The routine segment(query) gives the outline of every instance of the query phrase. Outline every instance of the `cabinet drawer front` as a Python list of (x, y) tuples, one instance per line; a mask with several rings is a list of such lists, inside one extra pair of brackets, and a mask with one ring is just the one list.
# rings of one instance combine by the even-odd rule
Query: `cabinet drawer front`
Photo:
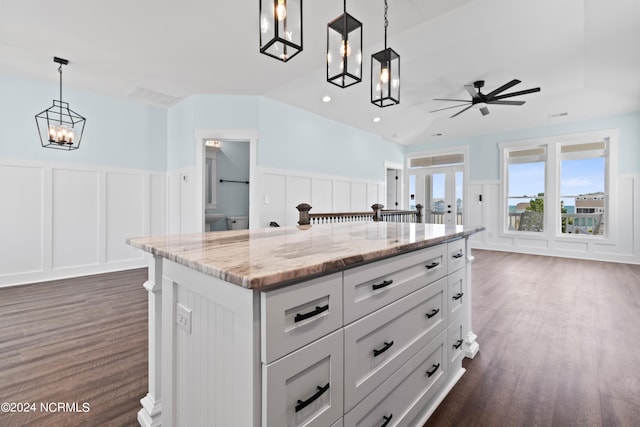
[(455, 241), (448, 243), (448, 264), (448, 273), (450, 274), (464, 267), (466, 263), (466, 252), (465, 239), (460, 239)]
[(406, 254), (402, 256), (387, 259), (344, 271), (344, 316), (345, 324), (350, 323), (420, 288), (445, 276), (447, 271), (446, 243), (437, 246)]
[(456, 272), (448, 276), (448, 292), (449, 322), (455, 320), (463, 314), (467, 300), (466, 278), (465, 269)]
[(319, 427), (330, 426), (343, 416), (343, 331), (339, 330), (271, 364), (262, 366), (262, 421), (265, 426), (311, 426)]
[(449, 366), (449, 372), (453, 373), (461, 369), (461, 362), (464, 356), (463, 347), (464, 341), (463, 328), (465, 316), (464, 315), (449, 325), (448, 332), (447, 350)]
[(261, 334), (262, 340), (261, 357), (262, 363), (270, 363), (287, 354), (341, 327), (343, 323), (342, 290), (342, 280), (341, 273), (336, 273), (328, 276), (287, 287), (261, 293)]
[(345, 328), (345, 409), (349, 410), (378, 386), (420, 349), (446, 328), (446, 278), (435, 282), (350, 325)]
[(435, 395), (443, 385), (447, 377), (447, 372), (445, 351), (445, 332), (443, 332), (421, 350), (344, 417), (344, 427), (382, 426), (390, 416), (389, 426), (410, 426), (420, 411)]

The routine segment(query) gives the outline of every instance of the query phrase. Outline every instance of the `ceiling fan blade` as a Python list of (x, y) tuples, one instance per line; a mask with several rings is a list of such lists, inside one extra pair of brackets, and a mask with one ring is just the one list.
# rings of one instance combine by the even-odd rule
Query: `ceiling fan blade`
[(521, 83), (521, 81), (516, 79), (513, 79), (513, 80), (494, 90), (486, 95), (487, 98), (490, 98), (514, 86), (520, 83)]
[(441, 101), (448, 101), (465, 102), (472, 102), (468, 100), (454, 99), (450, 99), (436, 98), (432, 100)]
[(479, 99), (479, 96), (476, 90), (473, 85), (464, 85), (465, 88), (474, 100), (477, 99)]
[(471, 108), (474, 105), (470, 105), (465, 108), (461, 110), (449, 118), (452, 118), (457, 116), (463, 112)]
[(526, 101), (505, 101), (497, 100), (493, 100), (491, 101), (487, 101), (487, 104), (504, 105), (515, 105), (517, 106), (525, 104)]
[(430, 111), (428, 112), (431, 113), (436, 112), (448, 109), (461, 107), (466, 105), (470, 102), (466, 102), (468, 103), (456, 105), (442, 108)]
[(539, 86), (538, 88), (535, 88), (519, 91), (506, 94), (496, 96), (491, 100), (497, 100), (506, 98), (516, 96), (532, 93), (541, 91), (540, 90)]

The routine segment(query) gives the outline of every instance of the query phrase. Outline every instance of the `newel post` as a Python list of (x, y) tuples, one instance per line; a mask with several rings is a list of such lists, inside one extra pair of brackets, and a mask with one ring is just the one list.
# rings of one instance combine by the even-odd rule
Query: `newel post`
[(384, 205), (380, 204), (375, 204), (370, 207), (372, 208), (374, 212), (373, 219), (375, 221), (381, 221), (382, 219), (380, 213), (380, 212), (384, 207)]
[(417, 211), (416, 216), (416, 223), (422, 223), (423, 221), (422, 213), (423, 205), (419, 204), (418, 204), (415, 206)]
[(299, 212), (299, 219), (298, 224), (301, 225), (309, 225), (310, 223), (310, 219), (309, 212), (312, 208), (313, 207), (306, 203), (302, 203), (295, 207)]

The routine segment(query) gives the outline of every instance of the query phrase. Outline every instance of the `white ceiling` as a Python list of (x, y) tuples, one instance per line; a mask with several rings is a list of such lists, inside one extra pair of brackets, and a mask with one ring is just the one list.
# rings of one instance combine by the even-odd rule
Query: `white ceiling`
[[(347, 12), (363, 22), (365, 57), (362, 82), (344, 90), (326, 82), (326, 23), (342, 13), (342, 0), (305, 0), (304, 5), (304, 51), (285, 64), (258, 52), (258, 0), (105, 0), (0, 0), (0, 70), (56, 82), (58, 77), (52, 56), (60, 56), (70, 61), (64, 72), (64, 85), (122, 97), (133, 97), (145, 91), (181, 98), (194, 94), (244, 94), (265, 96), (362, 129), (403, 144), (547, 125), (640, 110), (640, 0), (389, 0), (388, 45), (401, 55), (401, 104), (381, 109), (370, 103), (369, 72), (371, 54), (383, 48), (383, 0), (348, 0)], [(463, 86), (481, 78), (486, 81), (485, 94), (514, 78), (523, 81), (510, 91), (541, 87), (541, 92), (513, 98), (528, 101), (522, 107), (489, 105), (491, 113), (484, 117), (474, 108), (454, 118), (449, 118), (457, 109), (433, 113), (428, 111), (453, 105), (432, 98), (469, 98)], [(323, 104), (320, 97), (329, 94), (333, 102)], [(383, 119), (376, 124), (372, 120), (376, 115)], [(549, 117), (563, 112), (567, 116)]]

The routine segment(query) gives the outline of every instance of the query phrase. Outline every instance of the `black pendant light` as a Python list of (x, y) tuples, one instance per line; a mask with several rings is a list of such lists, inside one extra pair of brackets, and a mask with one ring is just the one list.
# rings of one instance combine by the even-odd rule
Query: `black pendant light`
[(62, 66), (68, 64), (68, 60), (56, 57), (53, 58), (54, 62), (60, 64), (58, 68), (60, 83), (60, 97), (59, 101), (53, 100), (53, 105), (35, 116), (37, 126), (42, 146), (48, 148), (67, 150), (74, 150), (79, 148), (83, 133), (86, 119), (82, 116), (70, 109), (68, 103), (62, 101)]
[(285, 62), (292, 58), (303, 50), (302, 0), (260, 0), (259, 18), (260, 42), (260, 52), (264, 54)]
[(362, 78), (362, 23), (346, 12), (346, 0), (344, 0), (344, 13), (327, 24), (327, 81), (343, 88), (361, 82)]
[(384, 0), (384, 43), (385, 49), (372, 55), (371, 62), (371, 102), (380, 107), (384, 107), (400, 103), (400, 56), (392, 49), (387, 47), (388, 7), (387, 0)]

